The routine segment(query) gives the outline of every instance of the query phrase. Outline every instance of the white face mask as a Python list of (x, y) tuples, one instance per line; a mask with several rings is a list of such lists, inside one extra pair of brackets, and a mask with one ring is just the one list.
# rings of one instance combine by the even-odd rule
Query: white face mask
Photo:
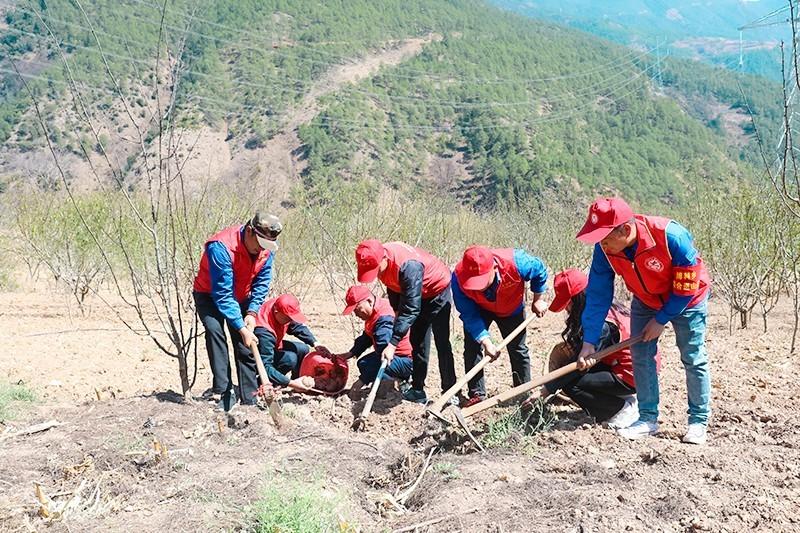
[(277, 241), (267, 239), (257, 234), (256, 235), (258, 242), (262, 249), (271, 252), (277, 252), (279, 247)]

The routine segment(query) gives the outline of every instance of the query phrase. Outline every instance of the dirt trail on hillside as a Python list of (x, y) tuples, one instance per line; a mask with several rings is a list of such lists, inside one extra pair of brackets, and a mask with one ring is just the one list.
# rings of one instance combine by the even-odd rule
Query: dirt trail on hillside
[(287, 110), (283, 130), (267, 141), (263, 147), (253, 150), (245, 150), (234, 156), (229, 173), (234, 176), (246, 176), (256, 183), (262, 184), (271, 190), (274, 197), (285, 198), (292, 184), (296, 183), (306, 165), (301, 159), (299, 151), (302, 145), (296, 129), (301, 125), (309, 122), (320, 112), (319, 99), (338, 90), (347, 84), (354, 83), (377, 72), (382, 67), (396, 65), (420, 53), (425, 45), (442, 37), (432, 35), (424, 38), (414, 38), (393, 43), (386, 49), (368, 54), (364, 57), (349, 63), (335, 67), (313, 85), (300, 104)]

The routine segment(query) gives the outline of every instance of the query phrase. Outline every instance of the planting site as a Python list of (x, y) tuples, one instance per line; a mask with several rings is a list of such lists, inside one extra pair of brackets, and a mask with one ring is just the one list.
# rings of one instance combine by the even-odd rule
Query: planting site
[[(712, 300), (708, 345), (712, 372), (712, 419), (707, 446), (697, 447), (679, 442), (685, 427), (685, 389), (683, 372), (672, 335), (667, 333), (663, 346), (661, 431), (658, 437), (630, 442), (592, 421), (573, 404), (556, 399), (531, 417), (527, 436), (516, 405), (490, 410), (467, 422), (486, 450), (481, 454), (460, 430), (424, 416), (424, 406), (403, 401), (395, 390), (378, 399), (363, 432), (354, 432), (350, 427), (364, 402), (284, 393), (280, 400), (287, 424), (279, 431), (265, 409), (239, 406), (226, 416), (205, 401), (181, 402), (174, 365), (142, 339), (120, 329), (97, 307), (85, 317), (70, 315), (66, 304), (37, 291), (2, 294), (2, 327), (16, 333), (4, 336), (0, 348), (3, 381), (23, 384), (35, 393), (36, 402), (16, 402), (18, 416), (4, 424), (0, 444), (0, 527), (6, 531), (91, 531), (134, 530), (231, 531), (252, 529), (263, 511), (279, 503), (302, 524), (302, 513), (313, 513), (331, 531), (794, 531), (800, 528), (796, 511), (800, 503), (800, 417), (797, 410), (796, 359), (783, 356), (789, 318), (783, 305), (766, 335), (754, 329), (728, 332), (727, 317), (719, 302)], [(333, 349), (348, 349), (353, 331), (332, 301), (311, 298), (305, 310), (315, 333)], [(544, 356), (558, 339), (563, 322), (555, 315), (547, 315), (528, 328), (534, 377), (541, 373)], [(486, 369), (489, 394), (510, 388), (508, 361), (504, 354)], [(203, 390), (210, 381), (209, 365), (201, 354), (195, 390)], [(428, 381), (439, 382), (433, 364)], [(35, 433), (41, 423), (52, 427)]]

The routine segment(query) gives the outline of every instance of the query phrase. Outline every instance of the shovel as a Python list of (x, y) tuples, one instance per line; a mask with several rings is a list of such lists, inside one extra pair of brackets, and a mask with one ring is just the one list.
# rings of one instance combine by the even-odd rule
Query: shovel
[[(577, 362), (573, 362), (536, 379), (513, 388), (471, 406), (467, 407), (462, 410), (462, 416), (468, 417), (493, 407), (501, 403), (517, 397), (527, 392), (536, 387), (543, 385), (572, 372), (577, 370)], [(592, 359), (599, 361), (606, 357), (641, 341), (643, 335), (638, 335), (606, 348), (592, 355)]]
[[(477, 364), (439, 398), (427, 409), (428, 413), (442, 419), (441, 413), (444, 406), (448, 401), (451, 398), (460, 391), (462, 387), (466, 384), (488, 364), (494, 359), (484, 356)], [(497, 347), (498, 352), (503, 349), (533, 321), (536, 316), (532, 314), (519, 325), (506, 337), (502, 341)]]
[(270, 415), (276, 427), (279, 429), (283, 426), (283, 419), (281, 407), (276, 400), (276, 393), (270, 382), (265, 368), (259, 352), (257, 343), (253, 341), (250, 345), (256, 364), (258, 374), (261, 384), (260, 391), (264, 400), (267, 405)]
[(383, 360), (377, 374), (375, 379), (372, 384), (367, 400), (361, 413), (354, 421), (352, 425), (352, 430), (359, 430), (363, 429), (366, 423), (366, 419), (370, 413), (386, 368), (388, 364), (387, 360)]

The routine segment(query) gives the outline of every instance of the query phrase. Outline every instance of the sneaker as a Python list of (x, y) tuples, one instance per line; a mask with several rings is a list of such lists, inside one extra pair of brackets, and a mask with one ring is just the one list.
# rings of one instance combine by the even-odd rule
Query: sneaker
[(232, 390), (224, 393), (221, 398), (217, 404), (216, 409), (225, 412), (230, 412), (234, 408), (237, 403), (237, 399)]
[(707, 439), (707, 426), (700, 423), (692, 423), (694, 424), (689, 424), (687, 432), (682, 438), (682, 442), (687, 443), (700, 445), (705, 443)]
[(471, 395), (467, 398), (461, 403), (461, 407), (464, 408), (470, 407), (485, 400), (484, 396), (479, 395)]
[(631, 440), (635, 440), (656, 434), (658, 430), (658, 426), (657, 422), (650, 422), (638, 420), (629, 426), (617, 430), (617, 433), (624, 438)]
[(411, 389), (412, 387), (411, 382), (407, 380), (405, 381), (401, 381), (398, 388), (401, 393), (401, 394), (405, 395), (407, 391)]
[(420, 403), (424, 404), (427, 403), (427, 396), (424, 390), (418, 390), (413, 388), (409, 388), (404, 392), (402, 393), (403, 399), (410, 402)]
[(638, 402), (635, 395), (631, 395), (626, 398), (623, 407), (613, 416), (607, 421), (608, 427), (615, 429), (626, 428), (638, 420), (639, 415), (638, 408)]
[(213, 388), (209, 388), (202, 392), (200, 397), (203, 401), (207, 401), (211, 402), (216, 403), (221, 399), (221, 394), (218, 392), (214, 392)]

